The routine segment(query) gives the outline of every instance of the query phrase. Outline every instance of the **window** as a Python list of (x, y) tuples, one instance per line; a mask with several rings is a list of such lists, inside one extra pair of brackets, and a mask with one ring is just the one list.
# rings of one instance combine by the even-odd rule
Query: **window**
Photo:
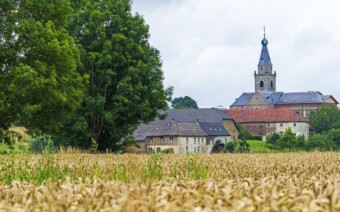
[(198, 154), (200, 151), (200, 147), (198, 147)]
[(173, 137), (170, 137), (170, 142), (172, 145), (173, 141)]
[(202, 139), (202, 144), (204, 144), (204, 136)]
[(157, 153), (160, 153), (161, 149), (160, 147), (157, 147)]
[(294, 123), (294, 128), (296, 125), (296, 123)]
[(186, 144), (190, 143), (189, 142), (189, 138), (187, 136), (186, 138)]
[(264, 86), (264, 82), (262, 81), (260, 81), (260, 88), (263, 88)]
[(186, 147), (186, 151), (188, 154), (189, 150), (189, 147), (187, 145)]
[(153, 138), (151, 137), (149, 141), (149, 143), (153, 143)]
[(197, 150), (195, 146), (194, 148), (194, 153), (196, 153), (196, 149)]
[(196, 144), (196, 138), (194, 138), (194, 144)]
[(270, 124), (268, 122), (267, 127), (270, 127)]
[(152, 147), (149, 147), (148, 150), (148, 154), (152, 154), (153, 152), (153, 151)]
[(164, 137), (160, 137), (160, 143), (163, 144), (164, 142)]
[(198, 145), (200, 145), (200, 138), (198, 138)]
[(273, 81), (271, 81), (270, 84), (271, 88), (273, 88)]
[(301, 114), (297, 111), (296, 110), (296, 114), (300, 115)]
[(283, 125), (284, 124), (280, 123), (280, 127), (283, 127)]
[(247, 126), (247, 128), (250, 128), (250, 126)]

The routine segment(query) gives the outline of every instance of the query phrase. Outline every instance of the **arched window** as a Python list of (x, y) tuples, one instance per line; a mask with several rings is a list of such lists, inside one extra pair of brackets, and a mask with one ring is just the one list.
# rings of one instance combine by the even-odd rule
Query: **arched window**
[(273, 88), (273, 81), (271, 81), (270, 86), (271, 84), (271, 88)]
[(264, 82), (262, 81), (260, 81), (260, 88), (263, 88), (264, 86)]

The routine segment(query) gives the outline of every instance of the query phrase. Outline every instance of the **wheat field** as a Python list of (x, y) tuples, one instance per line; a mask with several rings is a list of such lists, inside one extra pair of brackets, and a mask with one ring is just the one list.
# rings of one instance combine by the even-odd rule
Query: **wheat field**
[(252, 154), (181, 155), (117, 155), (105, 154), (101, 155), (89, 154), (22, 155), (0, 156), (0, 211), (150, 211), (340, 211), (340, 153), (325, 153), (316, 152), (312, 153)]

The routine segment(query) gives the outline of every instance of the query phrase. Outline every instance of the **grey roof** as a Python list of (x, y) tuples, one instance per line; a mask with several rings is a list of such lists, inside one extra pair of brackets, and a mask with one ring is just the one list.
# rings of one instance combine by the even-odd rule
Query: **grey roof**
[(167, 117), (163, 120), (157, 119), (149, 123), (145, 124), (140, 124), (134, 132), (133, 135), (136, 141), (140, 141), (144, 139), (149, 136), (188, 136), (229, 136), (230, 134), (224, 127), (220, 122), (224, 119), (233, 119), (228, 115), (223, 112), (217, 109), (174, 109), (163, 112), (167, 114)]
[(232, 120), (232, 118), (228, 115), (224, 113), (220, 110), (215, 108), (210, 108), (212, 109), (172, 109), (165, 112), (167, 114), (166, 121), (170, 121), (174, 120), (180, 122), (193, 122), (197, 121), (202, 122), (220, 122), (224, 119)]
[(230, 134), (226, 128), (221, 124), (219, 123), (214, 123), (203, 122), (199, 123), (201, 127), (204, 131), (207, 134), (213, 136), (230, 136)]
[(259, 62), (258, 66), (259, 65), (272, 65), (270, 58), (269, 53), (267, 46), (268, 42), (265, 37), (264, 39), (263, 37), (262, 43), (261, 41), (262, 45), (262, 48), (260, 57)]
[[(320, 93), (312, 91), (306, 92), (294, 92), (290, 93), (278, 92), (258, 91), (259, 93), (268, 104), (291, 104), (312, 103), (322, 103), (331, 95), (321, 95)], [(256, 93), (244, 93), (230, 106), (242, 106), (246, 105), (253, 96)]]
[(255, 93), (242, 93), (240, 97), (236, 99), (234, 103), (231, 105), (234, 106), (241, 105), (239, 106), (245, 105), (247, 104), (254, 94)]

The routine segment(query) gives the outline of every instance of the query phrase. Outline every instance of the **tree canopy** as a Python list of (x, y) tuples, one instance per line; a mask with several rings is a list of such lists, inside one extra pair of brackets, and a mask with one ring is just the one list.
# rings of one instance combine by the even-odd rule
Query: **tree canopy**
[(159, 51), (151, 46), (148, 41), (149, 37), (149, 29), (140, 15), (131, 15), (131, 2), (127, 0), (104, 0), (100, 1), (94, 0), (73, 0), (74, 13), (71, 17), (68, 27), (70, 33), (74, 38), (80, 50), (81, 63), (78, 68), (78, 72), (89, 76), (89, 84), (81, 105), (72, 121), (65, 125), (59, 136), (59, 140), (70, 140), (82, 146), (88, 146), (92, 138), (97, 141), (100, 149), (114, 148), (122, 139), (131, 134), (137, 125), (142, 122), (149, 122), (157, 116), (157, 110), (166, 108), (167, 93), (163, 86), (163, 75)]
[(309, 117), (312, 125), (314, 128), (316, 133), (320, 133), (334, 129), (340, 128), (340, 111), (337, 107), (336, 105), (331, 104), (327, 104), (317, 109), (315, 113), (311, 113)]
[(186, 96), (184, 97), (182, 97), (174, 98), (171, 105), (172, 107), (178, 109), (189, 108), (193, 108), (197, 109), (198, 107), (196, 101), (191, 98), (192, 97)]
[(35, 0), (2, 0), (0, 14), (1, 18), (0, 27), (0, 66), (1, 70), (0, 77), (0, 126), (2, 130), (6, 129), (14, 122), (18, 122), (22, 125), (30, 129), (47, 133), (54, 133), (58, 131), (61, 125), (73, 115), (76, 108), (80, 106), (84, 93), (87, 76), (76, 71), (79, 58), (79, 52), (72, 37), (68, 35), (66, 28), (68, 19), (72, 12), (71, 6), (69, 0), (55, 0), (50, 2)]

